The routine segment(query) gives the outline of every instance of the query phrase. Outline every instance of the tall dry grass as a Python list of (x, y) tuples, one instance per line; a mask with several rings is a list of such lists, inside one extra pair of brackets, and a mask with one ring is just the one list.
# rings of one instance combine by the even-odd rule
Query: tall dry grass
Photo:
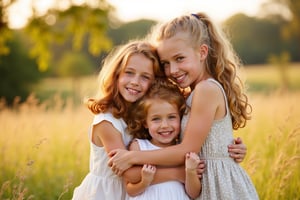
[(299, 144), (300, 140), (300, 107), (297, 105), (300, 98), (300, 92), (295, 93), (272, 93), (268, 95), (261, 95), (257, 94), (251, 96), (253, 108), (253, 114), (252, 119), (247, 125), (247, 127), (234, 134), (242, 137), (248, 148), (248, 153), (245, 160), (241, 165), (249, 172), (261, 199), (300, 199), (300, 195), (299, 191), (300, 185), (300, 148)]
[[(44, 103), (40, 104), (32, 95), (24, 104), (16, 102), (13, 108), (7, 108), (2, 102), (0, 109), (0, 199), (36, 199), (40, 200), (71, 199), (73, 190), (82, 180), (88, 171), (89, 157), (88, 129), (93, 116), (84, 106), (74, 108), (72, 101), (63, 102), (60, 98), (56, 97)], [(300, 108), (298, 104), (300, 92), (292, 93), (272, 93), (268, 95), (253, 94), (249, 96), (253, 106), (253, 119), (248, 123), (246, 128), (239, 130), (235, 135), (242, 138), (248, 149), (247, 155), (242, 165), (252, 178), (261, 199), (283, 200), (300, 199), (300, 148), (299, 144), (300, 134)]]
[[(77, 185), (88, 170), (88, 162), (89, 150), (87, 133), (92, 116), (85, 107), (74, 108), (72, 101), (64, 102), (59, 98), (55, 98), (48, 102), (39, 105), (36, 99), (31, 96), (25, 103), (15, 105), (13, 109), (2, 106), (0, 113), (0, 128), (1, 132), (0, 141), (0, 184), (1, 188), (0, 195), (0, 199), (41, 199), (45, 200), (62, 199), (70, 199), (74, 186)], [(54, 101), (56, 106), (50, 106)]]

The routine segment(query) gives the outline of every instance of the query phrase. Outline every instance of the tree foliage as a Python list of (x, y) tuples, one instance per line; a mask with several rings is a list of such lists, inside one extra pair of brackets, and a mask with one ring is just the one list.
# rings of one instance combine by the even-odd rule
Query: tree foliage
[[(72, 50), (77, 51), (82, 50), (83, 43), (87, 41), (88, 49), (88, 53), (99, 56), (101, 52), (110, 49), (112, 43), (107, 34), (108, 27), (111, 19), (115, 19), (109, 15), (113, 10), (112, 6), (108, 4), (106, 0), (93, 0), (77, 5), (75, 0), (66, 0), (54, 1), (58, 4), (51, 8), (44, 14), (39, 13), (33, 5), (32, 10), (32, 15), (23, 30), (19, 32), (26, 36), (22, 41), (15, 37), (14, 32), (17, 32), (8, 26), (8, 10), (18, 0), (0, 0), (0, 78), (1, 82), (0, 93), (0, 97), (4, 97), (10, 104), (16, 96), (20, 96), (24, 99), (29, 92), (31, 84), (38, 80), (41, 75), (41, 72), (45, 72), (51, 64), (54, 55), (52, 49), (55, 44), (60, 45), (68, 41), (72, 41)], [(36, 62), (28, 58), (28, 52)], [(63, 3), (68, 6), (63, 8), (59, 6)], [(87, 71), (88, 66), (84, 66)]]
[(268, 0), (262, 5), (261, 9), (261, 13), (264, 17), (273, 18), (277, 16), (278, 14), (282, 18), (290, 22), (286, 24), (286, 25), (282, 27), (284, 34), (291, 36), (293, 34), (299, 35), (297, 36), (300, 37), (300, 1), (298, 0)]
[(27, 53), (21, 40), (17, 33), (12, 34), (14, 40), (8, 41), (6, 45), (10, 49), (10, 53), (5, 55), (0, 55), (0, 96), (1, 98), (5, 97), (6, 103), (10, 104), (13, 102), (16, 96), (19, 96), (21, 100), (24, 100), (30, 92), (30, 87), (39, 80), (41, 76), (34, 61), (28, 57)]
[(288, 22), (280, 17), (275, 19), (274, 15), (272, 19), (266, 17), (264, 18), (254, 17), (250, 17), (244, 14), (239, 13), (233, 16), (228, 19), (224, 22), (224, 27), (227, 31), (229, 35), (234, 48), (237, 52), (245, 64), (258, 64), (267, 62), (270, 55), (276, 55), (288, 50), (291, 56), (291, 60), (296, 61), (300, 61), (300, 56), (298, 52), (300, 49), (298, 44), (297, 46), (297, 37), (294, 36), (287, 40), (288, 39), (283, 38), (281, 33), (282, 27), (286, 26)]
[(91, 62), (83, 53), (75, 52), (66, 52), (58, 64), (59, 65), (57, 74), (58, 74), (63, 77), (69, 77), (78, 78), (78, 77), (91, 74), (93, 71), (93, 67)]
[[(50, 48), (53, 42), (62, 42), (68, 38), (72, 38), (73, 49), (78, 51), (82, 48), (83, 40), (87, 35), (88, 39), (89, 53), (95, 55), (99, 55), (102, 50), (108, 50), (111, 46), (111, 40), (106, 34), (109, 23), (109, 12), (111, 11), (112, 7), (103, 0), (99, 0), (97, 6), (94, 7), (85, 3), (82, 5), (71, 5), (67, 10), (56, 9), (52, 9), (42, 16), (33, 15), (29, 21), (28, 25), (26, 27), (27, 34), (32, 39), (32, 47), (30, 52), (33, 57), (37, 59), (40, 71), (45, 71), (48, 67), (52, 55), (50, 51)], [(59, 27), (54, 25), (59, 24)]]

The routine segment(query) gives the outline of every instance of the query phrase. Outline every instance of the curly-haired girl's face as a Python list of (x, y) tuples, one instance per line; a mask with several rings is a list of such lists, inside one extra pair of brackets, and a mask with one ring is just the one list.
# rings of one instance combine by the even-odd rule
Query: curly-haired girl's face
[(118, 80), (118, 88), (120, 92), (120, 93), (125, 100), (129, 102), (134, 102), (143, 97), (148, 90), (154, 78), (153, 64), (151, 60), (146, 57), (142, 54), (133, 54), (129, 59), (127, 65), (124, 70), (125, 71), (121, 72)]
[(164, 147), (172, 145), (178, 136), (180, 132), (180, 116), (179, 111), (177, 105), (172, 104), (167, 101), (159, 99), (153, 99), (149, 108), (148, 107), (148, 112), (147, 114), (145, 127), (148, 128), (150, 136), (152, 137), (151, 142), (155, 145), (160, 147)]

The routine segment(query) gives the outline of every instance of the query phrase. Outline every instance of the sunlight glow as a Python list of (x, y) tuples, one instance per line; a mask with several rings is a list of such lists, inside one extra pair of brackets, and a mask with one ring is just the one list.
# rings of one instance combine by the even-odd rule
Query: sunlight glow
[[(180, 0), (106, 0), (115, 7), (117, 16), (121, 21), (126, 22), (143, 18), (147, 19), (151, 19), (159, 21), (164, 21), (183, 14), (200, 12), (205, 12), (214, 19), (220, 22), (236, 13), (241, 12), (251, 16), (256, 15), (262, 3), (267, 0), (184, 0), (186, 1)], [(11, 28), (20, 28), (25, 25), (32, 12), (31, 4), (35, 5), (34, 6), (40, 14), (44, 14), (49, 8), (54, 6), (58, 1), (61, 7), (64, 1), (46, 0), (19, 0), (9, 9), (9, 24)], [(84, 0), (74, 0), (75, 3), (82, 3)]]

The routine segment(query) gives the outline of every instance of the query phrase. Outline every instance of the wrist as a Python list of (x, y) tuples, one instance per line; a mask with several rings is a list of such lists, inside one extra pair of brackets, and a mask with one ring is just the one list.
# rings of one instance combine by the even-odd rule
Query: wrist
[(185, 172), (189, 174), (197, 174), (197, 168), (185, 168)]
[(142, 151), (128, 151), (130, 152), (129, 157), (129, 163), (132, 165), (141, 165), (145, 163), (141, 163), (140, 159), (138, 158), (140, 158), (140, 154), (138, 154)]

